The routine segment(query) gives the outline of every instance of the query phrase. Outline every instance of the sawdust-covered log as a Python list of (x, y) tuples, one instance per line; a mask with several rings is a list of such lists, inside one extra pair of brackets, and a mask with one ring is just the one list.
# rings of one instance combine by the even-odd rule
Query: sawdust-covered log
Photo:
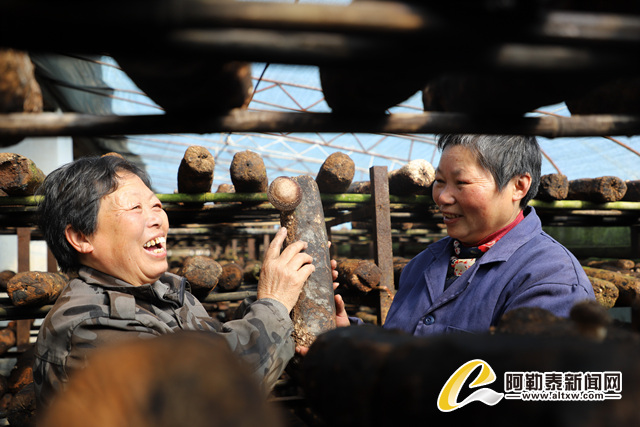
[(187, 148), (184, 154), (178, 169), (177, 180), (179, 193), (203, 193), (210, 192), (214, 175), (215, 161), (212, 155), (207, 148), (193, 145)]
[(259, 154), (248, 150), (236, 153), (233, 158), (230, 167), (230, 175), (236, 193), (262, 193), (267, 191), (268, 187), (268, 181), (266, 169), (262, 158)]
[(0, 355), (6, 353), (11, 347), (15, 346), (16, 342), (16, 334), (14, 329), (10, 327), (7, 327), (0, 330)]
[(305, 175), (291, 178), (280, 177), (273, 181), (268, 192), (269, 200), (275, 207), (281, 211), (281, 225), (287, 228), (287, 236), (285, 240), (285, 246), (299, 240), (307, 242), (308, 246), (305, 252), (312, 256), (315, 269), (308, 279), (303, 288), (298, 301), (292, 310), (291, 315), (294, 325), (294, 338), (297, 344), (306, 347), (310, 346), (318, 335), (331, 329), (335, 328), (335, 309), (332, 274), (330, 262), (329, 245), (325, 223), (322, 203), (316, 182), (312, 177)]
[(178, 274), (186, 278), (191, 286), (191, 291), (196, 298), (201, 299), (205, 298), (217, 285), (222, 271), (221, 265), (215, 260), (210, 257), (200, 255), (192, 256), (186, 258), (178, 272)]
[(382, 273), (379, 267), (372, 260), (346, 259), (337, 259), (338, 283), (348, 289), (364, 293), (370, 292), (372, 289), (376, 289), (380, 284)]
[(237, 290), (241, 286), (244, 272), (242, 267), (236, 263), (232, 262), (222, 264), (222, 271), (218, 280), (218, 290), (226, 292), (231, 292)]
[(40, 170), (32, 160), (19, 154), (5, 152), (0, 154), (0, 188), (10, 196), (24, 196), (33, 195), (35, 191), (42, 183), (45, 177), (44, 173)]
[(547, 174), (541, 176), (538, 192), (535, 198), (543, 201), (562, 200), (566, 199), (569, 191), (569, 181), (566, 175), (556, 173), (554, 174)]
[(348, 155), (341, 152), (334, 152), (323, 162), (316, 177), (316, 182), (320, 193), (332, 193), (337, 194), (346, 192), (351, 184), (355, 173), (355, 163)]
[(417, 159), (409, 162), (398, 169), (388, 172), (389, 188), (389, 193), (393, 195), (402, 196), (431, 194), (431, 185), (435, 179), (435, 170), (429, 162), (423, 159)]
[(41, 272), (35, 271), (19, 272), (7, 282), (7, 292), (14, 306), (38, 306), (48, 304), (55, 301), (67, 282), (67, 278), (59, 273)]
[(596, 301), (606, 308), (611, 308), (615, 306), (617, 300), (619, 295), (619, 290), (617, 286), (608, 280), (600, 279), (596, 277), (588, 277), (591, 283), (595, 294)]
[(600, 279), (606, 280), (612, 283), (618, 288), (619, 294), (615, 305), (625, 307), (640, 307), (640, 280), (632, 276), (608, 270), (593, 267), (583, 266), (583, 268), (588, 277), (594, 277)]
[(595, 178), (582, 178), (569, 181), (569, 189), (567, 199), (572, 200), (577, 200), (590, 201), (600, 203), (614, 202), (622, 199), (627, 189), (625, 181), (618, 177), (612, 176), (602, 176)]

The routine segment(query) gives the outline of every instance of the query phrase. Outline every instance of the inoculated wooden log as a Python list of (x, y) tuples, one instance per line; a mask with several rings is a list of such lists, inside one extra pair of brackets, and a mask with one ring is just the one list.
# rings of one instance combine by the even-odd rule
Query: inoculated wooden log
[(287, 228), (286, 246), (299, 240), (307, 242), (308, 246), (305, 252), (312, 256), (315, 269), (305, 283), (297, 303), (292, 310), (291, 315), (294, 325), (293, 337), (298, 345), (309, 347), (317, 336), (335, 327), (335, 309), (332, 271), (330, 263), (329, 243), (325, 224), (323, 208), (316, 182), (309, 176), (304, 175), (293, 178), (280, 177), (273, 181), (268, 190), (269, 201), (281, 212), (281, 225)]
[(627, 191), (621, 200), (626, 201), (640, 201), (640, 180), (626, 180), (625, 183), (627, 187)]
[(558, 173), (548, 174), (541, 176), (539, 188), (535, 198), (541, 200), (545, 201), (562, 200), (566, 199), (569, 191), (569, 181), (566, 175)]
[(243, 278), (243, 270), (241, 266), (234, 262), (230, 262), (222, 265), (222, 271), (218, 280), (218, 291), (231, 292), (237, 290), (241, 286)]
[(217, 286), (222, 270), (221, 265), (210, 257), (197, 255), (188, 257), (185, 259), (182, 266), (178, 272), (178, 275), (185, 277), (191, 286), (191, 291), (194, 296), (199, 299), (203, 299)]
[(621, 200), (626, 192), (626, 183), (620, 178), (613, 176), (601, 176), (603, 177), (577, 179), (569, 181), (569, 191), (567, 197), (570, 200), (577, 200), (590, 201), (598, 203), (614, 202)]
[(67, 283), (67, 278), (61, 274), (57, 273), (30, 271), (18, 273), (7, 282), (7, 292), (14, 306), (37, 306), (49, 304), (55, 301), (60, 293)]
[(612, 282), (594, 277), (588, 277), (591, 283), (595, 294), (596, 301), (606, 308), (610, 308), (614, 307), (619, 295), (619, 291), (617, 287)]
[(603, 82), (599, 85), (577, 96), (565, 100), (566, 106), (572, 115), (607, 114), (634, 115), (640, 114), (640, 77), (620, 77)]
[(358, 181), (356, 182), (352, 182), (350, 186), (348, 187), (347, 192), (347, 193), (370, 194), (371, 192), (371, 185), (370, 181)]
[[(35, 113), (43, 111), (43, 102), (41, 90), (34, 73), (34, 67), (28, 53), (12, 49), (0, 49), (0, 113), (10, 113), (31, 112)], [(23, 139), (23, 137), (17, 137), (7, 136), (0, 138), (0, 147), (6, 147), (17, 143)]]
[(619, 293), (615, 306), (628, 307), (640, 307), (640, 280), (632, 276), (623, 274), (613, 271), (598, 268), (583, 266), (583, 268), (588, 277), (592, 277), (609, 281), (615, 285), (618, 289)]
[(215, 161), (212, 155), (206, 147), (193, 145), (187, 148), (182, 159), (178, 169), (177, 179), (178, 189), (178, 193), (203, 193), (210, 192), (214, 175)]
[(35, 387), (34, 383), (30, 383), (12, 395), (13, 396), (7, 407), (6, 417), (9, 425), (18, 426), (31, 426), (35, 425), (36, 417), (36, 406)]
[[(16, 344), (16, 334), (13, 328), (8, 327), (0, 330), (0, 355), (4, 354), (8, 350)], [(2, 389), (0, 386), (0, 392)], [(1, 396), (4, 393), (0, 393)]]
[(403, 196), (414, 195), (423, 195), (431, 193), (431, 185), (435, 179), (435, 170), (429, 162), (423, 159), (417, 159), (409, 162), (405, 165), (398, 169), (388, 172), (389, 186), (389, 193), (393, 195)]
[(341, 259), (337, 261), (338, 283), (348, 289), (364, 293), (370, 292), (373, 289), (377, 289), (380, 283), (382, 273), (379, 267), (371, 260), (347, 259)]
[(268, 188), (268, 180), (265, 165), (260, 155), (249, 150), (236, 153), (233, 158), (230, 167), (230, 174), (232, 182), (237, 193), (245, 193), (266, 192)]
[(259, 260), (250, 260), (245, 263), (243, 270), (243, 281), (247, 283), (258, 283), (262, 264)]
[(159, 51), (155, 52), (142, 50), (131, 56), (115, 54), (115, 58), (121, 67), (146, 94), (169, 113), (186, 113), (198, 115), (226, 112), (234, 108), (246, 108), (250, 100), (253, 90), (251, 79), (251, 67), (249, 63), (238, 61), (222, 61), (214, 55), (203, 55), (193, 52)]
[(33, 383), (33, 364), (35, 359), (34, 352), (34, 346), (30, 345), (26, 351), (24, 352), (17, 358), (16, 363), (10, 371), (8, 379), (8, 384), (10, 392), (15, 393), (27, 385)]
[(351, 184), (355, 173), (355, 163), (348, 155), (341, 152), (334, 152), (324, 161), (316, 177), (316, 182), (320, 193), (329, 193), (338, 194), (346, 192)]
[(625, 270), (630, 270), (635, 268), (636, 264), (634, 260), (628, 259), (613, 259), (609, 260), (590, 260), (583, 264), (590, 267), (607, 269), (616, 271)]
[(9, 270), (4, 270), (0, 272), (0, 291), (6, 292), (7, 288), (7, 284), (10, 279), (17, 274), (13, 271)]
[(33, 195), (35, 191), (42, 183), (45, 177), (44, 173), (40, 170), (32, 160), (19, 154), (9, 153), (0, 153), (0, 188), (11, 196), (22, 196)]

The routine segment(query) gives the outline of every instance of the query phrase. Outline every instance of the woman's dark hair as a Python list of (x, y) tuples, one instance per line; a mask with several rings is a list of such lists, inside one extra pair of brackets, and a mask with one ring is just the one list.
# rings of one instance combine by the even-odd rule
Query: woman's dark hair
[(97, 227), (97, 217), (102, 197), (115, 191), (118, 186), (118, 175), (127, 172), (135, 174), (150, 188), (150, 180), (145, 171), (133, 163), (117, 155), (107, 155), (100, 157), (84, 157), (60, 167), (49, 174), (38, 191), (38, 195), (43, 196), (38, 206), (39, 216), (39, 226), (49, 248), (55, 257), (62, 271), (71, 271), (79, 268), (78, 254), (66, 239), (65, 232), (66, 228), (69, 224), (73, 229), (88, 236), (93, 234)]
[(524, 208), (537, 193), (540, 182), (541, 170), (541, 151), (535, 136), (489, 135), (448, 134), (439, 136), (437, 144), (441, 151), (448, 147), (456, 145), (464, 146), (474, 154), (480, 165), (491, 173), (497, 185), (499, 191), (502, 191), (512, 178), (528, 173), (531, 177), (531, 185), (526, 195), (520, 202), (520, 207)]

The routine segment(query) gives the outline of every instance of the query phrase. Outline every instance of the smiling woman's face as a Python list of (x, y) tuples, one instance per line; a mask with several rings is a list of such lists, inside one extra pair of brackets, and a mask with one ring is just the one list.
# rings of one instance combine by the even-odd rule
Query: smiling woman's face
[(139, 177), (131, 173), (119, 174), (118, 189), (102, 198), (98, 214), (96, 231), (87, 238), (91, 250), (80, 255), (81, 263), (125, 281), (132, 285), (137, 286), (155, 282), (168, 268), (166, 256), (166, 238), (169, 226), (167, 214), (162, 208), (162, 204), (156, 196), (143, 182)]
[(511, 223), (517, 216), (520, 210), (518, 197), (514, 197), (515, 187), (515, 179), (510, 182), (502, 191), (498, 191), (496, 183), (490, 172), (480, 166), (472, 152), (466, 147), (455, 145), (444, 149), (436, 173), (436, 178), (432, 188), (433, 199), (442, 213), (449, 236), (455, 238), (468, 245), (475, 245), (486, 237)]

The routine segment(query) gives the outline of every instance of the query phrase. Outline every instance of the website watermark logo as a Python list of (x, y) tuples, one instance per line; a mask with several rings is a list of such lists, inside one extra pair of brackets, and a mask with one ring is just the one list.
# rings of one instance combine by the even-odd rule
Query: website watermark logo
[(474, 359), (460, 366), (449, 378), (440, 391), (437, 402), (438, 409), (443, 412), (450, 412), (460, 408), (474, 401), (478, 401), (490, 406), (497, 405), (503, 398), (509, 400), (538, 401), (601, 401), (615, 399), (621, 399), (622, 385), (622, 373), (618, 371), (584, 372), (562, 372), (512, 371), (504, 373), (504, 393), (499, 393), (488, 387), (480, 388), (461, 401), (458, 400), (462, 388), (473, 373), (478, 372), (468, 387), (473, 388), (490, 385), (496, 380), (495, 372), (488, 363), (480, 359)]

